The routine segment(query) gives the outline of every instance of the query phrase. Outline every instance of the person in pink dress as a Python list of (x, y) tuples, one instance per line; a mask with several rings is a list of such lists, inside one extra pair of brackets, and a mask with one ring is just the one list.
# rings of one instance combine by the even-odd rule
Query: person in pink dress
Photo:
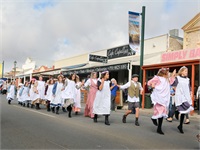
[(89, 92), (88, 90), (87, 100), (85, 108), (84, 115), (85, 117), (89, 117), (94, 118), (93, 109), (93, 105), (96, 94), (97, 90), (98, 92), (97, 83), (97, 74), (96, 72), (92, 72), (91, 75), (91, 76), (86, 82), (84, 85), (86, 87), (90, 86), (89, 87)]
[[(155, 126), (159, 126), (157, 128), (157, 133), (164, 135), (163, 131), (162, 130), (162, 126), (163, 118), (167, 118), (168, 117), (167, 112), (170, 100), (170, 85), (174, 82), (175, 78), (176, 70), (173, 71), (171, 78), (169, 78), (169, 68), (161, 68), (155, 76), (150, 80), (149, 80), (147, 84), (153, 88), (153, 93), (152, 91), (151, 98), (152, 102), (154, 105), (153, 109), (154, 109), (153, 115), (151, 118)], [(158, 118), (158, 123), (157, 121)]]

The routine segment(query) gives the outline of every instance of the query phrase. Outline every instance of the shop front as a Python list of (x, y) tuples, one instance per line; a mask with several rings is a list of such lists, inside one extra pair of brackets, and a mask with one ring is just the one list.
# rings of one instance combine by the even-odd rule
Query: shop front
[[(146, 65), (142, 67), (143, 71), (143, 87), (145, 90), (145, 85), (148, 79), (149, 80), (152, 76), (153, 78), (153, 74), (150, 73), (153, 72), (155, 73), (154, 76), (160, 68), (165, 67), (169, 68), (171, 73), (175, 68), (178, 73), (178, 71), (182, 66), (186, 66), (188, 69), (188, 76), (190, 79), (191, 90), (193, 94), (192, 100), (193, 102), (193, 107), (194, 105), (196, 109), (199, 109), (197, 101), (195, 98), (196, 96), (196, 91), (199, 85), (200, 85), (199, 80), (200, 58), (200, 48), (195, 48), (197, 49), (183, 50), (175, 51), (163, 53), (161, 56), (161, 62), (160, 64)], [(144, 108), (145, 102), (145, 92), (142, 97), (142, 108)]]

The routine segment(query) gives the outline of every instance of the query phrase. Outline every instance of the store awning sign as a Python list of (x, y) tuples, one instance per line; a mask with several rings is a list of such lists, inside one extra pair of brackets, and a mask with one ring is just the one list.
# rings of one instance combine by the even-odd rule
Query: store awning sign
[(130, 45), (125, 45), (123, 46), (122, 46), (110, 49), (107, 50), (107, 55), (108, 59), (112, 59), (116, 58), (129, 56), (134, 55), (135, 55), (136, 52), (133, 51), (129, 46)]
[(107, 57), (106, 56), (102, 56), (89, 54), (89, 61), (99, 62), (103, 63), (107, 63)]
[(197, 49), (185, 50), (178, 50), (176, 51), (163, 53), (161, 56), (161, 62), (165, 62), (176, 61), (196, 59), (200, 59), (200, 48), (195, 48)]
[(131, 49), (135, 52), (140, 53), (140, 14), (135, 12), (130, 12), (129, 10), (129, 45)]

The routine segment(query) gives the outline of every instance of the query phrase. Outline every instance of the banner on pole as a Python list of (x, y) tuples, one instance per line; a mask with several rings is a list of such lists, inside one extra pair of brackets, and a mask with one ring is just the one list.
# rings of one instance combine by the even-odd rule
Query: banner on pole
[(130, 12), (129, 10), (129, 45), (131, 49), (135, 52), (140, 53), (140, 14), (135, 12)]
[(0, 64), (0, 78), (2, 78), (3, 70), (3, 66), (1, 62)]

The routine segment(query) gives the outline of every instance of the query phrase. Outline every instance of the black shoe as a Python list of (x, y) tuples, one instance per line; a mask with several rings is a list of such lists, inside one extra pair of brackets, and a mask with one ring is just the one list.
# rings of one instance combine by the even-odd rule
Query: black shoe
[(155, 126), (158, 126), (157, 121), (157, 119), (153, 119), (151, 118), (152, 121)]
[(67, 112), (65, 108), (63, 107), (62, 106), (62, 111), (65, 112)]
[(59, 107), (56, 107), (56, 114), (59, 114)]
[(179, 129), (180, 133), (184, 134), (184, 133), (181, 127), (180, 128), (180, 124), (177, 128)]
[(69, 111), (68, 116), (70, 119), (71, 117), (71, 111)]
[(29, 107), (29, 102), (27, 105), (28, 109)]
[(137, 126), (141, 126), (140, 125), (138, 121), (135, 121), (135, 125)]
[(75, 112), (75, 115), (78, 115), (78, 112)]
[(31, 108), (34, 108), (34, 106), (35, 105), (31, 104)]
[(126, 123), (126, 115), (123, 115), (122, 122), (125, 123)]
[(105, 118), (105, 125), (110, 125), (108, 117), (110, 116), (106, 115)]
[(25, 103), (23, 103), (23, 107), (25, 107)]
[(95, 114), (93, 119), (96, 124), (97, 122), (97, 116), (98, 118), (97, 114)]
[(158, 133), (162, 135), (164, 135), (163, 131), (158, 129), (157, 128), (157, 133)]
[(55, 107), (52, 107), (52, 113), (55, 113)]
[(11, 100), (8, 100), (8, 104), (11, 104)]

